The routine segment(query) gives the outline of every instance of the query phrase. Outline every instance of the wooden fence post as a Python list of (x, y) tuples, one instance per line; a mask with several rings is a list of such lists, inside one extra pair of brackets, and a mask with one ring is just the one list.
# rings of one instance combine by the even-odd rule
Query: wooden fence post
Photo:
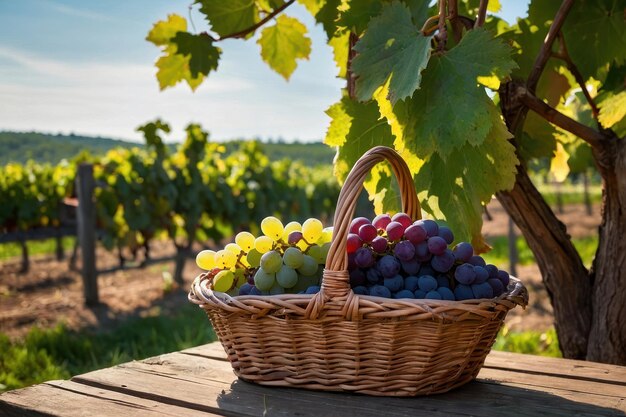
[(93, 165), (89, 164), (81, 164), (78, 169), (77, 182), (76, 189), (77, 187), (78, 206), (77, 219), (78, 239), (80, 243), (82, 262), (82, 273), (85, 303), (90, 306), (97, 305), (99, 301), (97, 281), (97, 273), (95, 261), (95, 250), (96, 236), (95, 232), (96, 220), (96, 211), (94, 201), (94, 189), (95, 185), (93, 175)]

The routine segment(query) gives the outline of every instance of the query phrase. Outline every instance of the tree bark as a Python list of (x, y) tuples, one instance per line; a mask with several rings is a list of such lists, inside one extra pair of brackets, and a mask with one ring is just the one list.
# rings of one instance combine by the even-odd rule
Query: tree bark
[(586, 212), (588, 216), (592, 216), (593, 214), (593, 209), (590, 197), (589, 188), (589, 175), (588, 170), (585, 170), (582, 174), (583, 183), (584, 205), (585, 203)]
[(187, 246), (182, 246), (176, 245), (177, 250), (175, 260), (175, 265), (174, 280), (180, 287), (184, 287), (184, 282), (183, 273), (186, 261), (189, 256), (191, 245)]

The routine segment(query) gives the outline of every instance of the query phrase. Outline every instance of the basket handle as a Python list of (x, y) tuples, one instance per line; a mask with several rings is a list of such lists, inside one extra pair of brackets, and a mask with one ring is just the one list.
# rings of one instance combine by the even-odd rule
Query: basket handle
[(340, 192), (333, 223), (334, 227), (332, 243), (327, 258), (322, 283), (322, 290), (328, 297), (345, 296), (351, 291), (348, 272), (347, 245), (347, 238), (351, 222), (354, 215), (357, 199), (363, 188), (363, 183), (367, 175), (376, 164), (385, 160), (389, 162), (399, 185), (402, 201), (403, 212), (407, 214), (413, 219), (421, 219), (421, 209), (410, 171), (406, 163), (396, 151), (388, 147), (382, 146), (377, 146), (366, 152), (356, 163), (350, 172)]

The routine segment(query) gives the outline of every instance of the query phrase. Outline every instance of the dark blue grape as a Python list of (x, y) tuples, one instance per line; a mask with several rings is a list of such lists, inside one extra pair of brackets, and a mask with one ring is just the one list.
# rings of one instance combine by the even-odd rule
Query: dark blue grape
[(510, 277), (507, 271), (499, 270), (498, 273), (498, 278), (502, 283), (505, 289), (508, 287), (510, 281)]
[(418, 289), (415, 292), (414, 290), (414, 295), (416, 299), (423, 299), (425, 298), (427, 293), (425, 291)]
[(503, 285), (501, 281), (499, 279), (495, 278), (491, 278), (486, 282), (492, 287), (494, 296), (498, 296), (502, 294), (505, 290)]
[(432, 255), (429, 250), (427, 240), (415, 245), (415, 258), (420, 262), (426, 262), (430, 260), (432, 256)]
[(441, 255), (446, 250), (447, 246), (447, 245), (446, 241), (442, 238), (438, 236), (433, 236), (435, 237), (430, 237), (427, 242), (428, 248), (430, 252), (434, 255)]
[(404, 279), (404, 288), (407, 290), (414, 292), (418, 287), (418, 277), (414, 276), (409, 276)]
[(443, 287), (448, 288), (450, 287), (450, 283), (448, 277), (445, 275), (439, 275), (435, 278), (437, 279), (438, 287)]
[(369, 293), (368, 289), (364, 286), (357, 286), (352, 289), (354, 293), (354, 294), (361, 295), (368, 295)]
[(393, 297), (393, 298), (400, 299), (405, 298), (414, 299), (415, 297), (413, 292), (405, 289), (406, 290), (401, 290), (394, 294)]
[(240, 288), (239, 289), (238, 295), (249, 295), (251, 290), (253, 287), (254, 286), (250, 284), (246, 282), (247, 283), (242, 284)]
[(375, 268), (371, 268), (366, 270), (366, 278), (369, 283), (374, 284), (378, 283), (381, 280), (382, 276), (379, 271)]
[(448, 272), (454, 265), (455, 259), (453, 254), (451, 250), (447, 249), (440, 255), (435, 255), (431, 260), (431, 265), (434, 270), (438, 272)]
[(356, 250), (355, 255), (355, 263), (358, 267), (363, 268), (368, 268), (374, 264), (375, 260), (373, 253), (371, 249), (365, 247), (361, 247)]
[(436, 289), (437, 287), (437, 281), (434, 277), (428, 275), (419, 277), (418, 282), (418, 288), (426, 292), (432, 291)]
[(456, 300), (462, 300), (473, 299), (474, 295), (470, 286), (468, 285), (460, 284), (455, 287), (454, 292), (454, 293)]
[(422, 264), (422, 265), (419, 271), (418, 276), (423, 276), (427, 275), (434, 276), (436, 275), (435, 271), (430, 265), (426, 264)]
[(454, 301), (455, 299), (454, 293), (449, 288), (445, 287), (439, 287), (436, 291), (440, 294), (443, 300), (445, 300)]
[(495, 265), (491, 264), (487, 264), (485, 267), (487, 270), (489, 274), (489, 278), (497, 278), (498, 274), (498, 269)]
[(401, 265), (399, 261), (393, 256), (389, 255), (385, 255), (377, 262), (376, 266), (378, 270), (384, 278), (389, 278), (393, 277), (399, 273)]
[(415, 254), (415, 246), (409, 241), (405, 240), (397, 243), (394, 248), (394, 255), (401, 261), (408, 261), (412, 260)]
[(354, 269), (349, 272), (350, 278), (350, 284), (352, 288), (362, 285), (365, 285), (366, 281), (366, 276), (365, 272), (361, 269), (356, 268), (358, 269)]
[(431, 237), (438, 236), (438, 232), (439, 228), (438, 224), (435, 221), (431, 220), (420, 220), (414, 223), (420, 225), (426, 230), (428, 238), (429, 237)]
[(402, 276), (401, 275), (397, 275), (391, 278), (385, 278), (383, 284), (386, 287), (393, 293), (399, 291), (403, 288), (404, 284), (404, 280)]
[(351, 270), (357, 268), (357, 266), (355, 262), (355, 253), (349, 253), (348, 256), (348, 270)]
[(447, 244), (451, 244), (454, 240), (454, 236), (452, 232), (449, 228), (444, 226), (439, 226), (438, 236), (443, 238), (446, 242)]
[(474, 266), (474, 270), (476, 277), (475, 276), (474, 284), (479, 284), (485, 282), (486, 282), (489, 277), (489, 273), (486, 268), (479, 266)]
[(320, 286), (315, 285), (309, 287), (305, 290), (305, 294), (314, 294), (319, 292), (320, 290)]
[(492, 287), (486, 282), (482, 282), (484, 283), (470, 285), (475, 298), (479, 299), (480, 298), (491, 298), (494, 296)]
[(466, 263), (457, 267), (455, 271), (455, 279), (460, 283), (466, 285), (472, 284), (474, 282), (476, 275), (474, 270), (474, 266), (468, 263)]
[(455, 246), (453, 250), (453, 254), (458, 261), (465, 262), (469, 262), (469, 261), (473, 255), (473, 248), (470, 243), (465, 242), (461, 242)]
[(418, 272), (421, 266), (421, 263), (414, 258), (408, 261), (401, 261), (401, 267), (404, 272), (408, 275), (417, 275)]
[(262, 295), (261, 289), (260, 291), (256, 286), (252, 286), (252, 287), (249, 292), (249, 295)]
[(381, 285), (374, 285), (376, 286), (372, 286), (369, 290), (369, 294), (372, 296), (382, 297), (387, 298), (391, 298), (391, 294), (390, 290), (386, 287)]
[(482, 257), (477, 255), (475, 255), (470, 258), (469, 263), (473, 265), (478, 266), (485, 267), (486, 265), (486, 263)]
[(425, 297), (427, 299), (435, 299), (440, 300), (442, 299), (442, 295), (437, 291), (433, 291), (435, 290), (427, 292), (427, 293)]

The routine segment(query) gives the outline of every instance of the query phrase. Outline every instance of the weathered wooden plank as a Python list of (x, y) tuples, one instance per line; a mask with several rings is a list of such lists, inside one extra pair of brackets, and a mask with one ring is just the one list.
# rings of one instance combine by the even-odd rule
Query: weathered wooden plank
[(500, 369), (514, 370), (519, 372), (538, 373), (582, 380), (593, 380), (614, 383), (626, 387), (626, 367), (599, 363), (575, 360), (550, 358), (532, 355), (526, 355), (497, 351), (492, 351), (487, 357), (485, 363), (485, 367)]
[(108, 390), (93, 387), (69, 381), (51, 381), (46, 383), (5, 393), (0, 396), (0, 415), (9, 417), (20, 416), (62, 416), (66, 417), (99, 416), (122, 416), (129, 415), (141, 417), (173, 416), (180, 417), (192, 417), (197, 415), (196, 411)]
[(180, 351), (180, 353), (198, 356), (220, 360), (227, 360), (227, 355), (223, 347), (220, 342), (214, 342), (187, 349)]
[(264, 387), (235, 380), (229, 364), (224, 361), (198, 357), (194, 360), (187, 354), (174, 353), (144, 362), (136, 362), (75, 377), (75, 381), (150, 399), (202, 410), (214, 411), (218, 408), (232, 413), (259, 416), (271, 408), (273, 415), (286, 415), (321, 416), (352, 415), (366, 416), (395, 415), (463, 416), (474, 415), (499, 417), (510, 414), (513, 408), (516, 415), (530, 416), (585, 415), (614, 416), (623, 415), (624, 405), (623, 399), (609, 396), (552, 388), (540, 390), (529, 390), (524, 384), (478, 382), (469, 384), (450, 393), (436, 396), (413, 398), (382, 398), (316, 391)]

